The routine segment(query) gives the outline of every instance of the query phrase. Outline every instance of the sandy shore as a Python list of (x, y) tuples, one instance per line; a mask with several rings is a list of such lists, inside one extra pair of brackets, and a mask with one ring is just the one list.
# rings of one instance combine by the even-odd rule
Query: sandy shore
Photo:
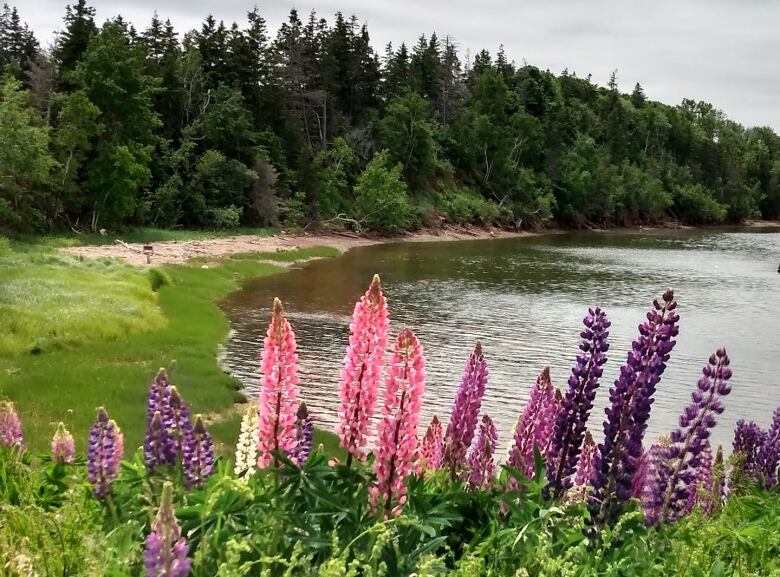
[[(535, 234), (530, 232), (510, 232), (497, 229), (486, 230), (475, 228), (447, 228), (436, 232), (428, 231), (388, 238), (376, 238), (337, 234), (307, 234), (297, 235), (281, 233), (273, 236), (261, 236), (245, 235), (211, 239), (157, 242), (153, 244), (154, 253), (151, 259), (151, 266), (163, 264), (182, 264), (196, 258), (214, 260), (234, 254), (252, 252), (275, 252), (321, 246), (332, 247), (344, 252), (355, 247), (391, 242), (426, 242), (515, 237), (531, 236)], [(147, 266), (147, 258), (143, 251), (143, 245), (135, 243), (120, 243), (121, 237), (112, 245), (67, 247), (60, 250), (66, 253), (89, 258), (112, 258), (122, 260), (132, 265)]]
[[(515, 232), (498, 229), (483, 229), (475, 227), (446, 227), (436, 231), (424, 231), (391, 237), (366, 237), (350, 234), (294, 234), (282, 233), (272, 236), (239, 235), (221, 238), (180, 241), (167, 241), (154, 243), (151, 266), (171, 263), (182, 264), (196, 258), (215, 260), (237, 253), (286, 251), (319, 246), (332, 247), (344, 252), (355, 247), (394, 242), (429, 242), (534, 236), (540, 234), (553, 234), (561, 231), (556, 229), (544, 230), (538, 233), (525, 231)], [(132, 243), (120, 243), (121, 237), (112, 245), (67, 247), (60, 250), (67, 253), (92, 258), (113, 258), (122, 260), (132, 265), (147, 266), (142, 244)], [(780, 228), (780, 221), (757, 220), (744, 222), (740, 227), (760, 229)], [(635, 231), (660, 231), (674, 229), (694, 229), (699, 228), (670, 223), (665, 225), (636, 227)], [(633, 229), (592, 229), (593, 232), (629, 231)]]

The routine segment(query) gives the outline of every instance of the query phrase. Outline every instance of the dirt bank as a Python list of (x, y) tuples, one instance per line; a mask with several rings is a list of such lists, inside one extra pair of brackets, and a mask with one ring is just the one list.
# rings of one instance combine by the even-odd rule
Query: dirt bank
[[(246, 235), (212, 239), (158, 242), (153, 245), (152, 266), (163, 264), (183, 264), (195, 258), (218, 259), (232, 254), (252, 252), (274, 252), (321, 246), (332, 247), (344, 252), (354, 247), (371, 245), (386, 242), (424, 242), (530, 236), (535, 233), (523, 232), (516, 233), (499, 230), (488, 230), (473, 228), (447, 228), (436, 232), (428, 231), (388, 238), (375, 238), (336, 234), (307, 234), (297, 235), (282, 233), (272, 236), (258, 236)], [(143, 245), (136, 243), (121, 243), (120, 238), (112, 245), (66, 247), (60, 250), (66, 253), (90, 258), (113, 258), (122, 260), (132, 265), (147, 266), (147, 258), (143, 251)]]

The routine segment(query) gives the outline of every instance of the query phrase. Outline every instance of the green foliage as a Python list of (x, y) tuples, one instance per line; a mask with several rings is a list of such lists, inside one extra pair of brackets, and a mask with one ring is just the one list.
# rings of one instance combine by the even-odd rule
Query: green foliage
[(449, 222), (460, 224), (478, 224), (486, 226), (492, 225), (498, 218), (500, 213), (498, 208), (495, 204), (472, 190), (465, 188), (455, 190), (444, 194), (444, 212)]
[(27, 92), (23, 91), (21, 83), (13, 79), (8, 79), (0, 87), (0, 142), (6, 143), (0, 149), (0, 226), (31, 229), (40, 229), (44, 227), (47, 212), (45, 191), (56, 163), (49, 153), (49, 132), (29, 105)]
[(429, 121), (430, 114), (429, 105), (423, 97), (413, 92), (408, 92), (390, 103), (379, 127), (381, 144), (388, 152), (389, 160), (402, 166), (405, 178), (417, 188), (424, 189), (426, 180), (434, 175), (437, 165), (437, 148), (435, 140), (436, 126)]
[(406, 183), (401, 179), (402, 167), (400, 163), (393, 166), (388, 152), (383, 151), (376, 154), (358, 179), (355, 187), (356, 205), (359, 217), (369, 228), (387, 233), (394, 233), (408, 228), (412, 221), (412, 209), (408, 198)]
[[(356, 181), (378, 150), (386, 150), (391, 164), (400, 164), (413, 214), (390, 227), (439, 226), (442, 213), (456, 222), (495, 220), (489, 203), (497, 205), (501, 224), (534, 228), (553, 224), (566, 227), (631, 226), (674, 219), (693, 224), (780, 218), (780, 138), (770, 127), (742, 127), (710, 103), (686, 98), (676, 106), (651, 100), (639, 83), (624, 94), (615, 73), (604, 88), (566, 71), (557, 76), (527, 63), (517, 67), (503, 49), (477, 52), (468, 67), (462, 66), (456, 45), (447, 37), (421, 35), (414, 46), (389, 44), (382, 60), (373, 51), (367, 26), (338, 13), (329, 21), (314, 14), (304, 23), (295, 9), (277, 31), (271, 31), (257, 8), (247, 15), (248, 26), (229, 25), (209, 15), (199, 29), (183, 33), (153, 14), (149, 27), (139, 33), (119, 16), (97, 29), (94, 9), (81, 0), (66, 8), (62, 31), (50, 56), (43, 50), (14, 7), (0, 11), (0, 63), (11, 77), (23, 79), (30, 93), (3, 100), (5, 130), (20, 134), (25, 152), (12, 159), (13, 149), (0, 160), (9, 177), (0, 186), (0, 225), (14, 231), (120, 229), (127, 226), (196, 227), (339, 225), (363, 218), (357, 203)], [(487, 214), (476, 215), (474, 199), (448, 198), (448, 191), (463, 188), (484, 197)], [(387, 232), (383, 225), (366, 222), (364, 227)]]
[(15, 554), (4, 560), (4, 575), (40, 574), (139, 575), (143, 572), (143, 544), (159, 500), (163, 481), (174, 483), (174, 511), (188, 541), (192, 577), (268, 575), (337, 577), (422, 576), (487, 577), (639, 577), (772, 576), (780, 573), (780, 498), (776, 494), (756, 491), (730, 498), (721, 512), (707, 518), (698, 511), (673, 525), (646, 528), (641, 512), (631, 509), (595, 540), (585, 537), (587, 510), (583, 504), (548, 502), (540, 494), (544, 484), (542, 460), (534, 479), (522, 479), (517, 471), (503, 470), (502, 479), (515, 475), (522, 483), (522, 491), (506, 493), (500, 483), (493, 491), (467, 490), (463, 483), (433, 472), (409, 479), (409, 498), (400, 517), (378, 519), (367, 507), (367, 492), (373, 476), (365, 465), (330, 465), (328, 453), (316, 448), (301, 470), (285, 460), (280, 469), (260, 472), (245, 483), (235, 478), (228, 460), (218, 460), (216, 471), (202, 490), (184, 491), (180, 471), (171, 468), (148, 475), (140, 452), (127, 454), (109, 501), (100, 503), (86, 490), (84, 461), (69, 466), (30, 458), (29, 454), (0, 447), (0, 547)]

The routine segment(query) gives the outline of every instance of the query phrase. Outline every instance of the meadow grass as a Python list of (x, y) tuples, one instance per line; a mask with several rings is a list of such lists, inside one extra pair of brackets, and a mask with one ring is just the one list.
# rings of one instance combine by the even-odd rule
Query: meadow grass
[[(338, 250), (318, 248), (230, 258), (204, 269), (199, 266), (174, 265), (162, 267), (154, 274), (111, 261), (88, 261), (62, 256), (41, 244), (17, 247), (6, 242), (0, 268), (3, 282), (19, 283), (12, 292), (0, 289), (3, 320), (0, 337), (0, 397), (11, 398), (23, 419), (25, 440), (33, 451), (45, 451), (58, 421), (66, 422), (83, 450), (96, 407), (103, 404), (125, 433), (128, 451), (142, 444), (145, 422), (147, 384), (161, 366), (166, 368), (194, 413), (214, 414), (228, 409), (241, 397), (236, 380), (217, 365), (218, 347), (228, 332), (228, 322), (214, 301), (238, 288), (243, 280), (277, 273), (285, 270), (263, 260), (293, 261), (314, 256), (336, 256)], [(238, 418), (214, 424), (216, 442), (233, 446), (238, 430)], [(18, 335), (12, 335), (4, 319), (11, 313)], [(161, 285), (155, 293), (152, 284)]]

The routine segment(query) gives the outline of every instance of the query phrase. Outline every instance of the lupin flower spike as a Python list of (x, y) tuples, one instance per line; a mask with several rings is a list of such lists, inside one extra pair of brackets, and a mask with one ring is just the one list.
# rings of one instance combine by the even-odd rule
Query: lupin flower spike
[(411, 329), (406, 328), (398, 334), (388, 368), (382, 417), (378, 425), (378, 434), (374, 468), (376, 481), (369, 491), (369, 501), (374, 511), (381, 511), (385, 518), (399, 515), (406, 498), (406, 477), (415, 470), (418, 447), (417, 429), (425, 384), (425, 363), (422, 347)]
[(8, 447), (12, 447), (16, 446), (22, 448), (24, 447), (21, 423), (12, 401), (2, 401), (0, 404), (0, 445)]
[(684, 516), (692, 513), (694, 509), (698, 506), (704, 514), (710, 514), (711, 506), (710, 500), (712, 496), (713, 468), (713, 455), (708, 442), (702, 451), (700, 463), (694, 473), (692, 482), (683, 511)]
[(298, 380), (298, 358), (295, 336), (289, 322), (285, 317), (281, 301), (275, 297), (273, 305), (273, 313), (267, 332), (261, 357), (262, 374), (259, 410), (258, 439), (258, 468), (266, 468), (274, 464), (274, 451), (286, 453), (294, 449), (297, 443), (296, 419), (298, 406), (297, 398), (299, 393)]
[(162, 413), (163, 420), (163, 424), (166, 430), (169, 444), (166, 456), (170, 464), (175, 464), (182, 455), (184, 439), (192, 429), (192, 424), (188, 407), (175, 386), (170, 387), (168, 404), (166, 412)]
[[(513, 445), (507, 464), (511, 467), (518, 470), (527, 478), (531, 478), (534, 473), (534, 448), (543, 453), (549, 441), (555, 420), (555, 390), (551, 383), (549, 366), (538, 377), (516, 428)], [(516, 481), (513, 477), (510, 481), (511, 488), (517, 488)]]
[(559, 498), (571, 485), (571, 480), (576, 468), (588, 420), (599, 383), (607, 358), (605, 354), (609, 348), (607, 340), (611, 323), (607, 320), (606, 314), (599, 308), (589, 310), (583, 321), (585, 327), (581, 334), (580, 350), (568, 381), (568, 388), (557, 415), (548, 457), (546, 493)]
[(244, 481), (248, 481), (251, 476), (256, 472), (257, 466), (258, 422), (258, 413), (256, 405), (250, 403), (242, 419), (239, 436), (235, 452), (235, 462), (234, 471), (235, 475)]
[(214, 469), (214, 458), (213, 441), (204, 424), (202, 415), (198, 414), (195, 419), (195, 424), (185, 437), (183, 447), (183, 462), (184, 484), (187, 489), (194, 487), (202, 488)]
[(381, 283), (379, 275), (374, 275), (372, 282), (366, 292), (355, 305), (350, 330), (350, 335), (340, 379), (340, 390), (339, 425), (337, 430), (341, 446), (348, 451), (347, 464), (351, 464), (353, 457), (363, 461), (365, 457), (365, 449), (370, 435), (371, 421), (375, 408), (388, 340), (389, 321), (386, 299), (381, 290)]
[(726, 475), (722, 446), (719, 445), (716, 454), (712, 468), (712, 475), (711, 494), (708, 500), (708, 510), (705, 511), (706, 514), (713, 515), (719, 513), (722, 507), (725, 495)]
[(571, 480), (571, 484), (565, 495), (566, 501), (579, 503), (585, 501), (595, 472), (595, 463), (597, 456), (597, 447), (590, 432), (586, 431), (579, 454), (574, 474)]
[(468, 456), (468, 465), (470, 472), (468, 480), (469, 486), (473, 488), (490, 489), (493, 483), (495, 467), (494, 458), (498, 435), (492, 420), (488, 415), (484, 415), (481, 421), (479, 430), (475, 444)]
[(299, 404), (296, 419), (296, 423), (297, 445), (288, 455), (291, 461), (293, 461), (298, 467), (302, 467), (307, 461), (312, 448), (314, 426), (312, 418), (304, 401)]
[(443, 451), (443, 429), (438, 417), (434, 415), (422, 441), (420, 452), (420, 463), (421, 469), (437, 469), (442, 465)]
[(766, 469), (766, 458), (767, 452), (765, 447), (767, 442), (767, 433), (753, 421), (745, 421), (741, 419), (736, 423), (733, 445), (733, 454), (739, 456), (739, 462), (735, 467), (733, 477), (740, 482), (746, 479), (752, 483), (757, 482), (762, 474)]
[(481, 343), (477, 342), (473, 351), (468, 357), (460, 385), (456, 393), (444, 442), (443, 466), (450, 469), (453, 480), (458, 470), (466, 464), (466, 455), (472, 443), (477, 426), (482, 399), (485, 392), (488, 376), (487, 364), (483, 354)]
[(171, 385), (167, 372), (165, 368), (160, 368), (158, 372), (152, 381), (149, 386), (147, 398), (147, 426), (151, 421), (155, 412), (160, 412), (163, 417), (167, 414)]
[(172, 486), (170, 482), (166, 481), (163, 486), (161, 502), (160, 507), (152, 524), (152, 529), (145, 542), (144, 562), (146, 570), (145, 577), (185, 577), (189, 572), (191, 561), (187, 556), (189, 548), (185, 539), (182, 535), (180, 525), (176, 519), (173, 507)]
[[(650, 508), (651, 514), (646, 516), (647, 523), (664, 522), (673, 522), (685, 515), (685, 508), (695, 488), (697, 473), (702, 463), (703, 452), (708, 445), (710, 431), (716, 424), (715, 415), (720, 415), (725, 410), (720, 398), (730, 394), (731, 388), (728, 382), (732, 375), (729, 358), (725, 350), (721, 348), (709, 358), (709, 364), (703, 368), (703, 375), (697, 384), (697, 389), (691, 394), (692, 402), (680, 416), (680, 427), (671, 434), (671, 444), (665, 451), (654, 472)], [(658, 517), (654, 514), (658, 510)]]
[(767, 433), (759, 456), (763, 484), (765, 489), (770, 490), (777, 484), (777, 479), (778, 465), (780, 462), (780, 406), (774, 411), (772, 424)]
[(611, 406), (606, 409), (607, 419), (604, 423), (604, 440), (599, 446), (599, 456), (593, 484), (594, 489), (589, 498), (592, 523), (594, 527), (593, 534), (597, 534), (603, 526), (617, 517), (630, 497), (633, 478), (642, 452), (642, 444), (656, 387), (665, 369), (679, 331), (678, 326), (679, 316), (675, 311), (677, 306), (672, 289), (668, 289), (663, 295), (661, 302), (654, 300), (653, 309), (647, 313), (647, 320), (639, 326), (639, 337), (634, 341), (628, 354), (626, 364), (621, 367), (619, 377), (610, 391)]
[(170, 451), (173, 443), (164, 425), (162, 416), (160, 412), (156, 411), (147, 429), (144, 441), (143, 448), (144, 461), (146, 466), (147, 471), (151, 474), (159, 467), (165, 465), (170, 464)]
[(118, 474), (123, 444), (120, 440), (121, 434), (114, 421), (110, 420), (105, 408), (99, 407), (96, 419), (90, 430), (88, 450), (88, 480), (93, 487), (93, 493), (99, 498), (106, 498), (110, 492), (111, 485)]
[(72, 464), (75, 459), (75, 444), (73, 436), (65, 427), (64, 423), (59, 422), (57, 429), (51, 441), (51, 455), (53, 461), (65, 464)]

